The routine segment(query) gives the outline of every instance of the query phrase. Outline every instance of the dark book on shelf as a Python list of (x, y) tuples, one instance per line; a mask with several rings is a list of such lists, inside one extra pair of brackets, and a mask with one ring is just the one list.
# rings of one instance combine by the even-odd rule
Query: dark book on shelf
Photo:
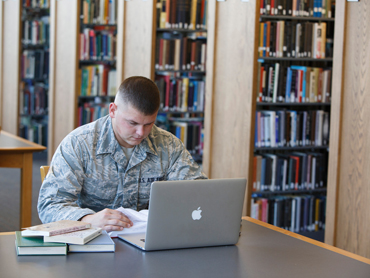
[(284, 223), (283, 225), (284, 229), (289, 230), (290, 226), (291, 228), (292, 210), (292, 198), (290, 197), (286, 197), (285, 200), (283, 209), (284, 211)]

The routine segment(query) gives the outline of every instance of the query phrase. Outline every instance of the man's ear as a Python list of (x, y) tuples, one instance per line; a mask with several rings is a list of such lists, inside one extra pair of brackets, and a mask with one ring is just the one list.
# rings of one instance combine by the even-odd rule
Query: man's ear
[(115, 114), (117, 110), (117, 105), (116, 107), (115, 103), (111, 102), (113, 103), (110, 103), (109, 108), (109, 115), (111, 118), (115, 118)]

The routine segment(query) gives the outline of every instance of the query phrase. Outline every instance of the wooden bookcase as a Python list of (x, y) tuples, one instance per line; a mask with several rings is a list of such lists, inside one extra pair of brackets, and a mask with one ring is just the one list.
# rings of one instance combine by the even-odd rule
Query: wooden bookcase
[[(60, 1), (52, 0), (51, 7), (51, 38), (50, 49), (51, 53), (50, 70), (50, 109), (49, 146), (50, 150), (49, 160), (59, 144), (66, 135), (78, 126), (78, 97), (80, 89), (78, 72), (79, 66), (79, 46), (80, 18), (81, 10), (80, 1)], [(154, 75), (152, 65), (154, 61), (153, 52), (153, 34), (155, 27), (153, 24), (153, 18), (155, 10), (153, 1), (116, 1), (117, 7), (116, 61), (115, 63), (117, 88), (123, 80), (127, 77), (135, 75), (142, 75), (152, 79)]]
[(316, 238), (324, 240), (327, 174), (329, 143), (329, 129), (331, 90), (332, 56), (333, 50), (334, 20), (332, 16), (332, 6), (328, 7), (323, 14), (314, 12), (314, 7), (301, 7), (299, 13), (289, 11), (287, 6), (279, 10), (272, 7), (272, 11), (261, 9), (259, 29), (259, 45), (257, 101), (256, 112), (253, 184), (253, 217), (258, 217), (273, 224)]
[(154, 24), (156, 28), (155, 37), (155, 75), (154, 79), (159, 89), (161, 96), (161, 104), (157, 118), (156, 125), (172, 133), (182, 140), (196, 162), (202, 163), (203, 146), (202, 142), (204, 126), (204, 110), (206, 81), (207, 31), (206, 25), (207, 13), (206, 1), (200, 1), (196, 2), (189, 0), (182, 3), (177, 3), (174, 1), (162, 1), (157, 1), (156, 10), (156, 16)]
[[(25, 67), (22, 63), (23, 50), (35, 53), (48, 52), (48, 43), (40, 44), (33, 40), (27, 44), (23, 42), (23, 27), (24, 20), (39, 20), (39, 24), (42, 17), (48, 15), (48, 8), (23, 8), (23, 1), (2, 1), (0, 13), (1, 33), (1, 55), (0, 64), (1, 68), (0, 97), (1, 112), (0, 120), (2, 128), (13, 134), (23, 136), (19, 129), (23, 124), (28, 125), (28, 129), (39, 128), (42, 123), (44, 136), (41, 143), (38, 139), (37, 142), (47, 146), (46, 136), (48, 119), (47, 106), (47, 89), (48, 85), (47, 70), (46, 68), (42, 78), (35, 79), (34, 77), (24, 79), (21, 72)], [(34, 87), (38, 97), (41, 97), (41, 88), (42, 90), (42, 102), (46, 105), (42, 105), (41, 110), (32, 109), (33, 113), (24, 113), (23, 106), (23, 89), (26, 82), (29, 87)], [(34, 108), (41, 108), (36, 98), (31, 96), (32, 102)], [(35, 141), (40, 133), (34, 131), (33, 135), (37, 134), (34, 139)], [(40, 27), (35, 24), (33, 30)], [(27, 136), (24, 136), (29, 139), (33, 140)], [(34, 61), (40, 61), (38, 58)], [(48, 58), (46, 54), (45, 60)], [(35, 57), (33, 54), (29, 55)]]
[[(365, 35), (369, 25), (369, 17), (364, 13), (369, 5), (363, 2), (348, 3), (344, 0), (337, 0), (336, 4), (332, 84), (329, 161), (328, 168), (325, 243), (336, 246), (363, 256), (370, 257), (370, 251), (365, 239), (369, 232), (370, 222), (367, 214), (369, 198), (368, 184), (369, 176), (367, 168), (369, 161), (364, 150), (370, 148), (363, 134), (368, 134), (369, 128), (362, 124), (353, 129), (353, 122), (360, 123), (366, 118), (364, 113), (368, 105), (369, 80), (366, 76), (370, 69), (369, 60), (358, 56), (359, 51), (364, 58), (369, 52), (369, 39)], [(207, 104), (205, 114), (205, 149), (203, 167), (210, 178), (235, 177), (248, 177), (248, 189), (246, 195), (245, 214), (249, 215), (252, 186), (251, 182), (254, 133), (255, 96), (257, 77), (257, 56), (259, 12), (259, 0), (255, 3), (234, 1), (218, 2), (211, 1), (209, 6), (210, 12), (208, 35), (209, 49), (212, 45), (213, 55), (209, 54), (207, 63), (213, 63), (207, 72), (207, 76), (210, 80), (207, 84)], [(217, 20), (217, 24), (210, 23)]]
[(48, 114), (49, 58), (49, 1), (42, 2), (22, 4), (21, 30), (20, 77), (19, 108), (20, 118), (18, 135), (29, 140), (47, 147)]

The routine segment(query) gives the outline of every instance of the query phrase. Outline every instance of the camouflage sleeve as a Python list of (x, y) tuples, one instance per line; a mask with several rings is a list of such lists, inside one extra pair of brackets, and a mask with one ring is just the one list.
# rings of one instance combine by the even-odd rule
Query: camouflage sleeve
[(182, 180), (203, 179), (207, 179), (207, 177), (199, 165), (195, 162), (193, 158), (189, 152), (185, 147), (182, 141), (177, 138), (172, 142), (174, 146), (174, 150), (171, 156), (171, 162), (170, 166), (168, 170), (166, 180)]
[(77, 139), (70, 135), (65, 138), (59, 146), (54, 155), (51, 163), (49, 171), (40, 189), (37, 208), (38, 208), (39, 217), (43, 223), (47, 223), (65, 219), (72, 220), (78, 220), (85, 215), (95, 213), (93, 210), (89, 209), (80, 208), (77, 202), (79, 195), (81, 191), (84, 177), (84, 172), (83, 165), (81, 161), (84, 157), (82, 148)]

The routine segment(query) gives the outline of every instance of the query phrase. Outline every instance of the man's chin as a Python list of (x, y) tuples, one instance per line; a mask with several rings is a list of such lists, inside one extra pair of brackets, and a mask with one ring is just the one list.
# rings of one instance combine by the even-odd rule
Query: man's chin
[(129, 143), (130, 145), (135, 146), (141, 143), (143, 139), (131, 139)]

